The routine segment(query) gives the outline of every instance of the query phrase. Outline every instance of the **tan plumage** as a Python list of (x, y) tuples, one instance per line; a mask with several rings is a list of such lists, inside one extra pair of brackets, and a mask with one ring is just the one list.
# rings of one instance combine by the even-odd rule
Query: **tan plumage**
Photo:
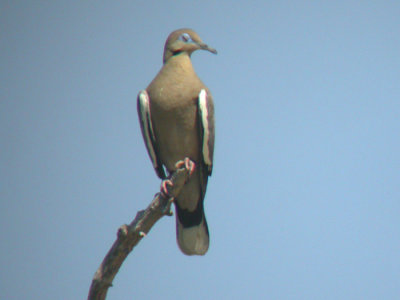
[(177, 239), (181, 250), (188, 255), (202, 255), (207, 252), (209, 244), (209, 235), (203, 205), (208, 178), (211, 174), (214, 143), (214, 111), (212, 98), (208, 89), (195, 73), (189, 56), (196, 50), (202, 49), (215, 53), (217, 52), (203, 43), (198, 35), (192, 29), (181, 29), (171, 33), (166, 42), (164, 50), (164, 65), (145, 91), (140, 92), (138, 99), (138, 108), (144, 139), (158, 176), (165, 178), (163, 167), (169, 172), (175, 171), (175, 163), (188, 157), (196, 164), (194, 172), (180, 194), (175, 200), (177, 228)]

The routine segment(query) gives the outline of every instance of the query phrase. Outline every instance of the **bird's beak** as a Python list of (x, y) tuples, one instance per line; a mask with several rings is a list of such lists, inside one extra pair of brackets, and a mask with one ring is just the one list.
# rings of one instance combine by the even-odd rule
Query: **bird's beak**
[(217, 50), (208, 46), (207, 44), (202, 43), (198, 43), (198, 44), (200, 48), (200, 49), (209, 51), (210, 52), (214, 54), (217, 54)]

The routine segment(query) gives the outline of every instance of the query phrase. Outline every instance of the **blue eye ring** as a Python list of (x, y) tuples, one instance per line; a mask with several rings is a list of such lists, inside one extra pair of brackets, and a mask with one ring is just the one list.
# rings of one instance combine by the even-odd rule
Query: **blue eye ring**
[(184, 33), (179, 36), (179, 40), (180, 40), (186, 43), (191, 42), (192, 42), (191, 36), (187, 33)]

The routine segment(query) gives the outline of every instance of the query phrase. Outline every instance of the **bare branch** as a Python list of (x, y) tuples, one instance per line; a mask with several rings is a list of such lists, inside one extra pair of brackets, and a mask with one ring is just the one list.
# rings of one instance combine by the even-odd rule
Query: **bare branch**
[[(123, 225), (118, 229), (117, 238), (98, 269), (93, 278), (88, 297), (88, 300), (104, 300), (106, 296), (109, 287), (112, 286), (112, 282), (123, 262), (128, 255), (144, 236), (146, 236), (154, 224), (161, 218), (166, 215), (171, 215), (170, 211), (172, 200), (158, 193), (146, 209), (138, 212), (134, 220), (128, 225)], [(189, 177), (189, 172), (186, 168), (182, 168), (171, 174), (170, 179), (174, 185), (169, 188), (170, 195), (175, 198), (180, 192)]]

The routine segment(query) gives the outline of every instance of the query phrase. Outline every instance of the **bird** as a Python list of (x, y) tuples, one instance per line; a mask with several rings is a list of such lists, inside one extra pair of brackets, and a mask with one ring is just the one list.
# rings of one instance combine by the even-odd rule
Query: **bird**
[(161, 69), (145, 90), (140, 91), (137, 98), (137, 107), (142, 135), (150, 158), (157, 175), (162, 179), (161, 192), (168, 194), (167, 185), (172, 184), (167, 177), (178, 168), (185, 166), (190, 172), (190, 176), (179, 194), (173, 201), (176, 213), (176, 235), (179, 248), (185, 255), (204, 255), (209, 249), (209, 232), (204, 209), (204, 200), (209, 177), (212, 173), (213, 165), (215, 132), (214, 109), (213, 99), (209, 90), (196, 74), (191, 61), (191, 54), (198, 50), (205, 50), (217, 55), (216, 50), (204, 43), (200, 37), (194, 30), (187, 28), (172, 31), (165, 42), (163, 57), (163, 64)]

